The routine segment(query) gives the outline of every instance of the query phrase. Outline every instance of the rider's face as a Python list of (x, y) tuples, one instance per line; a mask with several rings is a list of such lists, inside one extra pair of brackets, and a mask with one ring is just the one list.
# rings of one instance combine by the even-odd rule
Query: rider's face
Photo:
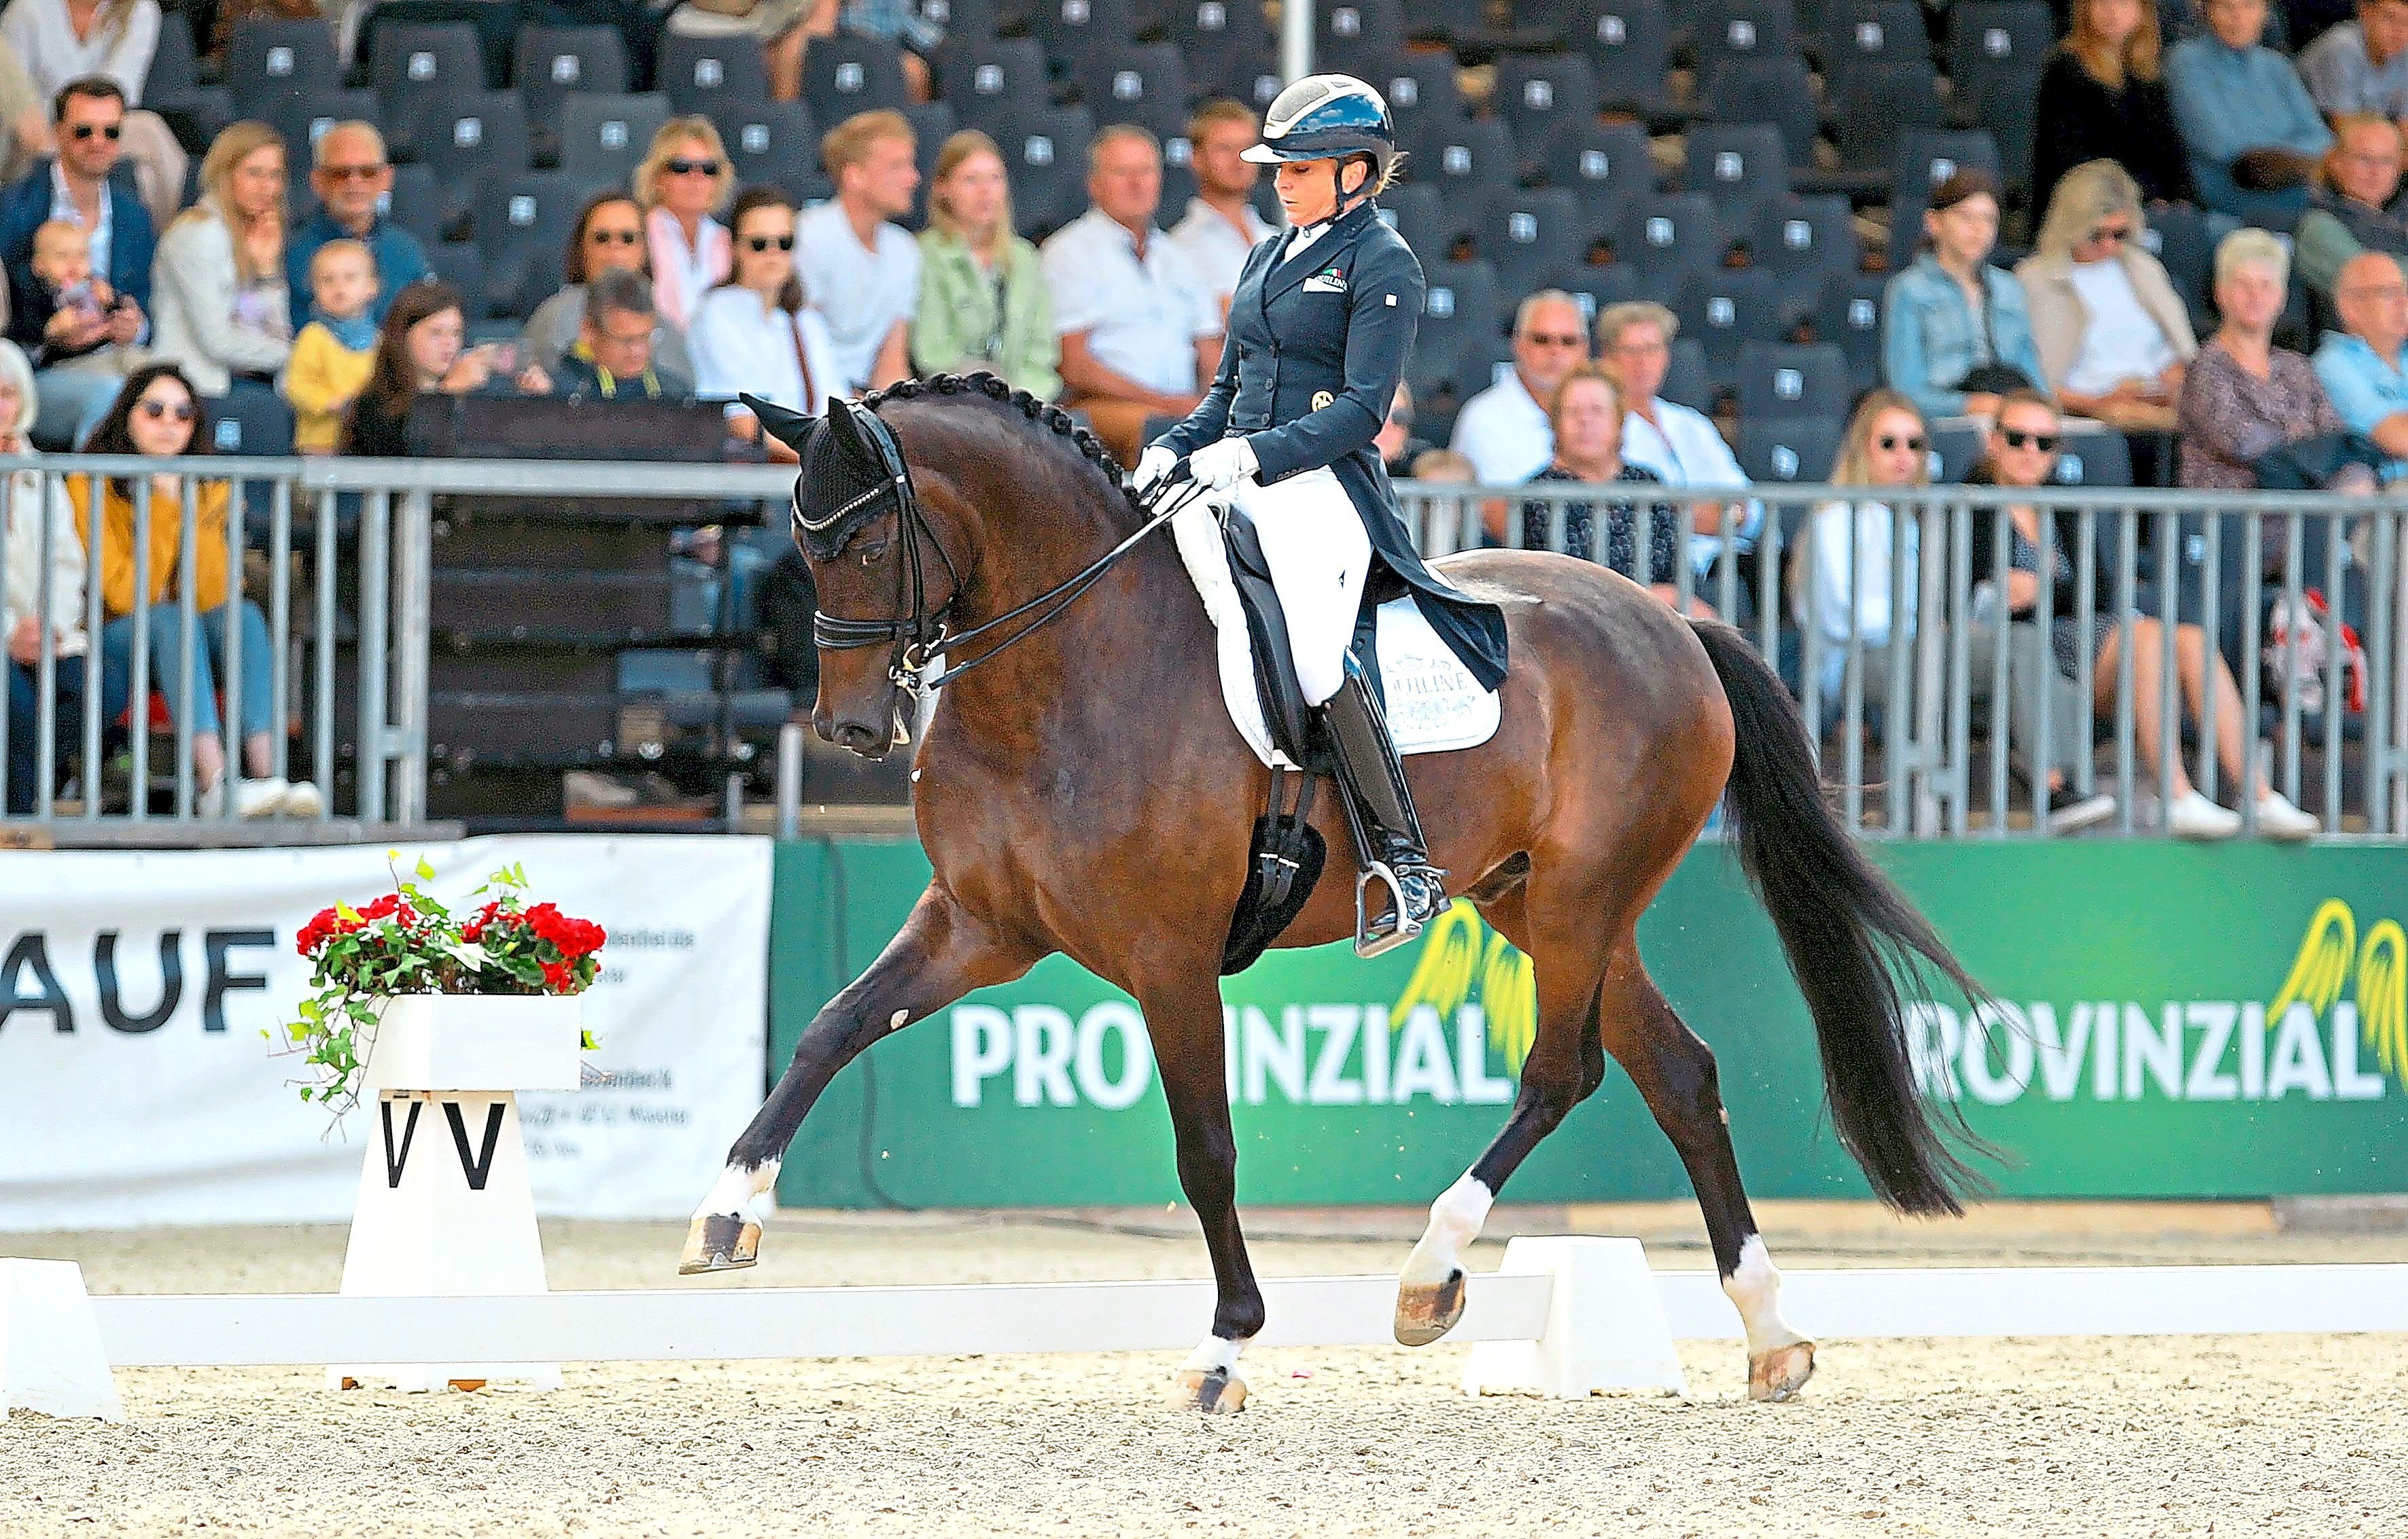
[(1334, 160), (1281, 163), (1275, 176), (1276, 194), (1290, 225), (1306, 226), (1333, 218), (1340, 209), (1339, 179), (1343, 176), (1351, 193), (1359, 193), (1368, 171), (1359, 165), (1343, 167)]

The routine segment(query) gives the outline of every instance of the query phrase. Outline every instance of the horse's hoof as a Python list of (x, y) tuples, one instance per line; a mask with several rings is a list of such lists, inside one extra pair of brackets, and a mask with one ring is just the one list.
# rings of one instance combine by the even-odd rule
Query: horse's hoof
[(1781, 1402), (1793, 1399), (1813, 1374), (1814, 1343), (1801, 1342), (1770, 1350), (1750, 1360), (1749, 1391), (1751, 1398), (1759, 1402)]
[(756, 1264), (761, 1232), (760, 1225), (733, 1214), (714, 1214), (698, 1216), (693, 1222), (678, 1266), (681, 1276), (747, 1268)]
[(1243, 1410), (1248, 1393), (1244, 1381), (1227, 1370), (1216, 1368), (1209, 1371), (1187, 1369), (1176, 1373), (1168, 1403), (1171, 1408), (1198, 1411), (1204, 1414), (1233, 1414)]
[(1435, 1284), (1400, 1283), (1394, 1324), (1395, 1338), (1401, 1345), (1415, 1346), (1429, 1345), (1446, 1334), (1461, 1319), (1466, 1304), (1466, 1274), (1460, 1268), (1451, 1270), (1441, 1282)]

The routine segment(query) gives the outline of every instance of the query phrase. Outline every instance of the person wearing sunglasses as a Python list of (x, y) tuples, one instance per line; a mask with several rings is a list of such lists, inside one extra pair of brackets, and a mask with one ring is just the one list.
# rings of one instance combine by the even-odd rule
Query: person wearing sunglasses
[[(521, 357), (549, 371), (578, 345), (584, 319), (587, 285), (603, 271), (631, 271), (650, 281), (652, 273), (641, 207), (624, 193), (606, 192), (590, 198), (579, 214), (563, 260), (563, 287), (542, 301), (530, 316), (521, 335)], [(653, 337), (652, 356), (655, 366), (689, 379), (695, 376), (683, 330), (660, 323)]]
[(638, 202), (643, 205), (656, 311), (661, 319), (682, 331), (689, 328), (704, 294), (727, 277), (733, 259), (731, 236), (714, 216), (727, 209), (736, 189), (724, 143), (709, 118), (694, 115), (671, 119), (655, 134), (649, 151), (634, 174), (633, 186)]
[[(730, 428), (745, 441), (762, 441), (755, 417), (734, 401), (740, 391), (810, 415), (823, 415), (838, 371), (824, 318), (810, 304), (794, 265), (796, 209), (782, 190), (752, 187), (738, 196), (728, 218), (734, 233), (734, 270), (726, 280), (705, 295), (690, 336), (697, 396), (727, 401)], [(794, 453), (772, 437), (766, 445), (772, 458), (792, 461)]]
[(1045, 400), (1059, 395), (1059, 341), (1054, 330), (1053, 306), (1036, 247), (1014, 233), (1010, 186), (1001, 153), (992, 137), (974, 128), (953, 134), (939, 150), (929, 195), (929, 227), (920, 235), (921, 285), (910, 345), (922, 373), (986, 370)]
[[(2175, 400), (2197, 345), (2187, 312), (2163, 266), (2145, 249), (2140, 186), (2114, 161), (2099, 160), (2075, 167), (2059, 183), (2030, 254), (2015, 268), (2026, 291), (2037, 349), (2045, 378), (2035, 382), (2055, 395), (2068, 411), (2132, 433), (2164, 434), (2175, 428)], [(2135, 461), (2146, 459), (2150, 445), (2135, 443)], [(2144, 484), (2163, 484), (2160, 473), (2144, 478)]]
[[(120, 158), (125, 111), (124, 94), (114, 79), (97, 77), (75, 80), (58, 93), (51, 108), (58, 152), (0, 195), (0, 262), (7, 269), (11, 318), (50, 314), (34, 261), (36, 231), (52, 222), (75, 224), (85, 232), (91, 269), (122, 301), (99, 345), (134, 346), (149, 338), (156, 240), (148, 209), (110, 176)], [(41, 410), (32, 427), (36, 445), (52, 451), (71, 451), (106, 410), (122, 380), (113, 375), (45, 369), (40, 380)]]
[(369, 310), (370, 322), (380, 324), (394, 294), (431, 273), (427, 255), (416, 237), (380, 209), (394, 181), (383, 137), (373, 123), (347, 120), (325, 129), (314, 146), (310, 184), (320, 207), (287, 241), (285, 261), (288, 293), (296, 297), (311, 293), (312, 262), (319, 248), (335, 239), (356, 240), (368, 247), (380, 285)]
[(2195, 202), (2197, 196), (2161, 65), (2161, 41), (2155, 0), (2072, 0), (2065, 39), (2045, 62), (2030, 118), (2033, 139), (2032, 185), (2036, 203), (2049, 203), (2059, 181), (2077, 165), (2111, 157), (2123, 165), (2150, 202)]
[[(1885, 700), (1893, 646), (1912, 637), (1918, 586), (1909, 582), (1903, 616), (1892, 616), (1893, 561), (1903, 561), (1912, 572), (1919, 546), (1915, 510), (1870, 497), (1825, 502), (1813, 509), (1792, 550), (1790, 597), (1793, 619), (1822, 639), (1819, 683), (1826, 724), (1833, 720), (1831, 702), (1844, 683), (1852, 634), (1862, 648), (1864, 697), (1869, 701)], [(1929, 483), (1928, 442), (1925, 421), (1907, 396), (1883, 386), (1867, 393), (1849, 423), (1828, 480), (1831, 485), (1880, 491), (1922, 488)]]
[(1517, 310), (1512, 339), (1512, 368), (1465, 402), (1456, 418), (1450, 446), (1474, 462), (1483, 485), (1512, 485), (1526, 482), (1551, 464), (1555, 447), (1546, 405), (1571, 369), (1589, 361), (1586, 326), (1575, 301), (1565, 292), (1549, 288), (1524, 298)]
[[(323, 809), (322, 794), (309, 782), (290, 783), (273, 774), (273, 745), (282, 716), (272, 695), (274, 649), (260, 606), (241, 597), (227, 549), (232, 487), (222, 479), (197, 480), (193, 486), (192, 567), (182, 565), (184, 478), (165, 472), (147, 478), (150, 508), (149, 592), (139, 594), (134, 546), (138, 525), (136, 483), (117, 478), (69, 477), (66, 484), (79, 532), (90, 550), (95, 515), (106, 530), (97, 576), (102, 590), (105, 696), (125, 698), (131, 685), (136, 611), (148, 606), (148, 680), (179, 723), (189, 708), (196, 808), (202, 817), (316, 817)], [(206, 405), (184, 372), (171, 363), (155, 363), (134, 371), (85, 449), (91, 453), (170, 459), (205, 455), (211, 450)], [(229, 708), (237, 710), (243, 777), (230, 787), (218, 696), (222, 691)], [(189, 660), (194, 693), (184, 696), (182, 599), (189, 594), (198, 612), (199, 647)], [(240, 677), (224, 680), (231, 632), (240, 626)]]

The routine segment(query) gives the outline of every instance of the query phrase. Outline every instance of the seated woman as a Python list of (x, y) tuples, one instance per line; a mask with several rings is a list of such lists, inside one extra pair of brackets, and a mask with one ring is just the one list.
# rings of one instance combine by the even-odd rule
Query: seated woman
[[(539, 303), (521, 334), (522, 358), (549, 371), (578, 344), (584, 319), (586, 284), (603, 270), (626, 270), (651, 280), (652, 275), (642, 210), (633, 197), (609, 191), (591, 199), (580, 212), (564, 259), (564, 287)], [(656, 366), (684, 378), (695, 377), (683, 331), (663, 318), (655, 328), (652, 356)]]
[(2351, 258), (2369, 249), (2408, 258), (2408, 211), (2397, 207), (2403, 168), (2403, 143), (2401, 129), (2387, 118), (2357, 113), (2337, 120), (2334, 142), (2323, 158), (2295, 234), (2300, 277), (2330, 309), (2340, 270)]
[[(59, 482), (23, 468), (10, 473), (0, 489), (0, 648), (6, 651), (7, 728), (5, 811), (11, 815), (27, 815), (36, 809), (40, 773), (40, 676), (46, 579), (53, 699), (53, 766), (65, 766), (81, 737), (90, 649), (83, 625), (86, 599), (84, 546), (77, 539), (75, 516)], [(22, 455), (34, 453), (28, 437), (38, 405), (31, 364), (16, 344), (0, 339), (0, 453)], [(44, 497), (49, 501), (49, 544), (43, 544)], [(113, 716), (122, 701), (103, 700), (104, 716)]]
[(2013, 275), (1989, 265), (2000, 218), (1995, 187), (1985, 172), (1971, 168), (1955, 173), (1933, 189), (1925, 220), (1926, 241), (1910, 267), (1893, 279), (1885, 290), (1883, 320), (1885, 382), (1906, 395), (1928, 418), (1993, 415), (2004, 389), (2037, 386), (2043, 372), (2033, 339), (2024, 291)]
[(2161, 65), (2161, 45), (2155, 0), (2072, 0), (2067, 35), (2044, 65), (2030, 121), (2034, 131), (2032, 188), (2035, 204), (2049, 204), (2061, 179), (2076, 166), (2103, 158), (2120, 161), (2149, 202), (2194, 202), (2197, 196)]
[[(2316, 832), (2316, 821), (2272, 789), (2261, 770), (2250, 780), (2241, 698), (2229, 669), (2195, 624), (2178, 624), (2174, 641), (2180, 683), (2194, 721), (2200, 718), (2206, 689), (2216, 691), (2214, 752), (2223, 770), (2237, 785), (2249, 779), (2260, 832), (2272, 839), (2301, 840)], [(2184, 768), (2178, 741), (2170, 745), (2161, 740), (2164, 637), (2161, 621), (2143, 613), (2129, 616), (2135, 739), (2143, 763), (2156, 770), (2171, 752), (2174, 799), (2167, 810), (2167, 827), (2177, 837), (2199, 840), (2227, 839), (2241, 830), (2242, 817), (2198, 792)], [(2056, 410), (2037, 395), (2014, 396), (2003, 408), (1987, 470), (1993, 484), (2039, 489), (2052, 483), (2058, 425)], [(2073, 560), (2066, 546), (2071, 518), (2058, 517), (2047, 560), (2052, 598), (2051, 644), (2057, 670), (2077, 683), (2084, 639), (2077, 614)], [(2092, 660), (2090, 683), (2098, 711), (2112, 712), (2117, 696), (2118, 662), (2128, 633), (2114, 618), (2114, 594), (2098, 595), (2088, 640)], [(2039, 511), (2034, 504), (2010, 507), (2011, 571), (2030, 575), (2028, 582), (2010, 581), (2010, 614), (2035, 615), (2042, 559)], [(1977, 578), (1997, 568), (1989, 519), (1975, 517), (1972, 569)], [(2142, 608), (2151, 601), (2143, 594), (2134, 600)]]
[[(2272, 328), (2286, 303), (2288, 258), (2281, 242), (2262, 230), (2243, 229), (2223, 238), (2215, 252), (2215, 302), (2223, 323), (2199, 352), (2185, 381), (2176, 410), (2180, 425), (2179, 483), (2186, 488), (2251, 491), (2259, 485), (2256, 460), (2285, 445), (2344, 432), (2344, 425), (2306, 357), (2272, 344)], [(2352, 463), (2326, 488), (2371, 494), (2379, 487), (2372, 467)]]
[(1034, 245), (1014, 233), (1009, 181), (999, 149), (985, 133), (967, 128), (949, 137), (939, 153), (929, 199), (928, 226), (918, 237), (922, 253), (921, 292), (910, 338), (917, 367), (924, 373), (986, 370), (1045, 400), (1059, 395), (1059, 338), (1053, 324), (1051, 297)]
[[(1529, 549), (1552, 549), (1551, 531), (1558, 506), (1564, 514), (1564, 553), (1598, 562), (1646, 584), (1662, 601), (1678, 608), (1677, 571), (1686, 545), (1680, 510), (1669, 501), (1651, 501), (1647, 511), (1645, 575), (1641, 575), (1637, 551), (1640, 514), (1632, 498), (1616, 497), (1603, 501), (1603, 529), (1598, 529), (1598, 503), (1587, 500), (1561, 503), (1532, 501), (1523, 505), (1523, 545)], [(1598, 485), (1620, 482), (1661, 487), (1662, 480), (1653, 470), (1625, 463), (1620, 455), (1624, 411), (1620, 392), (1609, 375), (1593, 363), (1574, 367), (1551, 396), (1548, 413), (1555, 444), (1553, 462), (1531, 478), (1529, 483)], [(1713, 611), (1692, 596), (1689, 613), (1710, 617)]]
[(708, 118), (695, 115), (671, 119), (656, 132), (647, 154), (633, 175), (633, 190), (647, 211), (644, 219), (656, 310), (661, 321), (682, 330), (691, 326), (703, 295), (727, 277), (733, 260), (731, 236), (716, 216), (726, 210), (735, 194), (735, 176), (720, 136)]
[[(89, 549), (96, 518), (106, 528), (101, 568), (105, 694), (124, 694), (131, 686), (136, 611), (148, 606), (148, 678), (179, 722), (189, 708), (198, 813), (204, 817), (319, 817), (324, 806), (320, 789), (307, 782), (289, 783), (274, 774), (274, 734), (282, 728), (282, 714), (271, 693), (274, 648), (259, 606), (240, 597), (227, 562), (231, 485), (222, 480), (201, 481), (195, 488), (194, 567), (187, 572), (180, 564), (183, 478), (163, 472), (150, 478), (149, 593), (136, 593), (136, 488), (125, 479), (71, 476), (66, 483), (79, 532)], [(203, 455), (211, 452), (205, 405), (180, 368), (160, 362), (136, 369), (85, 448), (89, 453), (168, 458)], [(240, 677), (223, 682), (228, 702), (238, 706), (242, 757), (247, 776), (230, 790), (218, 698), (235, 626), (239, 625)], [(189, 703), (183, 697), (182, 600), (188, 594), (196, 605), (201, 647), (189, 661), (194, 688)]]
[(202, 395), (222, 397), (236, 388), (272, 393), (274, 378), (289, 360), (294, 335), (284, 262), (286, 158), (282, 137), (264, 123), (247, 121), (227, 127), (211, 145), (201, 168), (202, 198), (175, 220), (160, 237), (153, 268), (154, 352), (180, 368)]
[(2139, 185), (2114, 162), (2100, 159), (2073, 168), (2059, 182), (2031, 254), (2015, 270), (2026, 290), (2036, 347), (2046, 378), (2038, 382), (2073, 414), (2099, 420), (2128, 432), (2171, 432), (2186, 366), (2198, 349), (2187, 314), (2162, 266), (2140, 243), (2145, 229)]
[[(1918, 583), (1907, 583), (1905, 615), (1892, 616), (1892, 564), (1916, 562), (1920, 538), (1915, 521), (1880, 499), (1826, 502), (1813, 509), (1792, 551), (1791, 615), (1807, 634), (1809, 655), (1821, 654), (1809, 678), (1810, 696), (1836, 696), (1845, 682), (1852, 637), (1863, 652), (1862, 687), (1869, 701), (1886, 695), (1893, 637), (1901, 643), (1913, 630)], [(1922, 487), (1928, 484), (1928, 441), (1924, 420), (1901, 392), (1878, 387), (1866, 395), (1848, 424), (1829, 478), (1830, 485), (1881, 490)]]
[(458, 291), (440, 281), (422, 280), (404, 289), (388, 311), (380, 331), (367, 383), (354, 399), (344, 426), (341, 453), (362, 456), (404, 457), (408, 453), (407, 421), (415, 397), (424, 391), (457, 396), (475, 394), (549, 394), (552, 383), (542, 367), (523, 363), (514, 380), (501, 371), (516, 360), (517, 347), (494, 342), (466, 349), (465, 304)]
[[(730, 427), (745, 441), (762, 440), (756, 418), (733, 401), (740, 391), (813, 416), (826, 412), (829, 388), (840, 376), (824, 318), (808, 302), (794, 265), (796, 209), (782, 190), (752, 188), (738, 197), (730, 214), (736, 260), (729, 279), (704, 295), (689, 339), (695, 365), (695, 394), (701, 398), (727, 400)], [(771, 458), (793, 462), (795, 453), (773, 437), (765, 440)]]

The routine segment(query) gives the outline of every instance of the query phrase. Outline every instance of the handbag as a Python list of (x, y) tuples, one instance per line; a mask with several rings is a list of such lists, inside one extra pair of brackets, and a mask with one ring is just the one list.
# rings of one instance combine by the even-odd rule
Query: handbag
[(2365, 436), (2344, 430), (2286, 442), (2251, 461), (2259, 490), (2298, 491), (2324, 489), (2352, 466), (2360, 467), (2379, 477), (2386, 456)]
[(2012, 391), (2035, 389), (2037, 383), (2016, 367), (1999, 361), (2000, 351), (1995, 332), (1993, 317), (1997, 302), (1985, 293), (1983, 313), (1983, 328), (1992, 360), (1973, 367), (1951, 389), (1965, 394), (2004, 395)]

